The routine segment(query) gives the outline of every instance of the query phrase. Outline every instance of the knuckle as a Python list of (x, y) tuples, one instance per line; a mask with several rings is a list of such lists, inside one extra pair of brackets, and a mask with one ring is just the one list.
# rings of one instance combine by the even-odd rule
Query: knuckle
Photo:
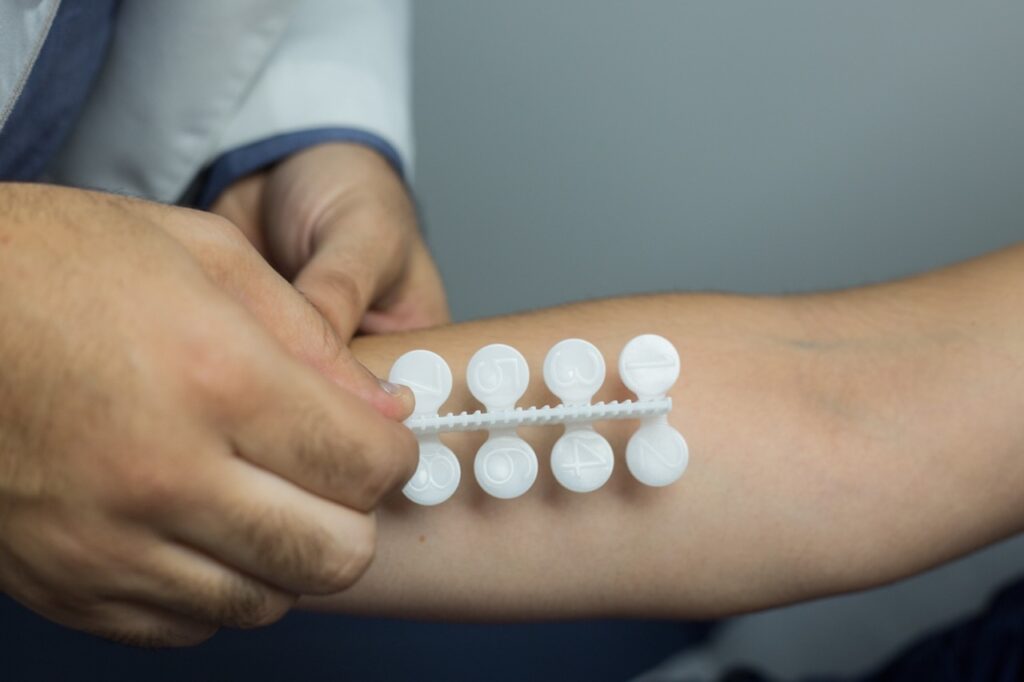
[(81, 592), (79, 606), (85, 607), (92, 598), (88, 595), (101, 593), (103, 589), (110, 586), (112, 572), (120, 570), (129, 571), (133, 560), (130, 550), (132, 542), (122, 528), (112, 525), (99, 528), (74, 524), (59, 533), (59, 540), (51, 534), (50, 540), (57, 543), (54, 547), (57, 551), (53, 558), (49, 569), (61, 572), (70, 588), (72, 579), (66, 576), (74, 576), (74, 585)]
[(339, 297), (345, 303), (351, 306), (355, 306), (361, 301), (362, 295), (358, 280), (357, 278), (348, 273), (336, 270), (332, 270), (326, 276), (326, 280), (331, 290), (332, 294)]
[(194, 332), (182, 342), (180, 349), (180, 364), (178, 368), (180, 379), (185, 385), (185, 389), (189, 395), (201, 400), (206, 404), (217, 405), (233, 404), (236, 397), (245, 396), (251, 387), (251, 373), (245, 371), (244, 364), (241, 360), (241, 350), (228, 342), (229, 335), (216, 333), (211, 329)]
[(302, 292), (314, 307), (321, 311), (330, 310), (360, 310), (363, 294), (357, 279), (348, 273), (333, 269), (330, 270), (321, 270), (315, 284), (309, 283), (300, 287)]
[(411, 478), (417, 467), (419, 456), (419, 442), (411, 430), (397, 424), (393, 430), (395, 432), (394, 457), (397, 463), (396, 484), (403, 484)]
[(351, 475), (350, 468), (354, 465), (345, 445), (331, 420), (319, 410), (307, 409), (304, 414), (296, 415), (294, 423), (297, 432), (302, 433), (302, 440), (295, 445), (294, 457), (301, 471), (304, 475), (317, 480), (327, 487), (333, 487)]
[[(79, 619), (73, 619), (71, 625), (97, 636), (125, 645), (143, 648), (166, 648), (192, 646), (202, 643), (214, 635), (218, 629), (217, 625), (184, 619), (170, 615), (147, 615), (141, 618), (136, 614), (105, 609)], [(125, 615), (131, 623), (126, 623)]]
[(256, 585), (240, 579), (239, 584), (230, 589), (231, 594), (224, 604), (224, 622), (242, 628), (254, 628), (261, 627), (274, 623), (286, 614), (294, 601), (294, 599), (265, 587)]
[(207, 624), (196, 624), (187, 628), (176, 629), (174, 640), (166, 646), (186, 647), (198, 645), (210, 639), (220, 629), (216, 626)]
[(182, 476), (174, 467), (162, 465), (153, 458), (139, 457), (121, 467), (119, 475), (111, 478), (115, 505), (119, 510), (141, 515), (159, 514), (164, 515), (181, 506), (187, 489)]
[(383, 446), (379, 447), (373, 459), (373, 474), (369, 483), (369, 491), (372, 496), (371, 503), (375, 503), (396, 487), (405, 484), (415, 471), (418, 459), (419, 444), (412, 432), (398, 425), (389, 425), (387, 437), (382, 438)]
[(269, 574), (267, 578), (269, 582), (291, 592), (306, 594), (330, 594), (344, 589), (357, 579), (372, 558), (377, 537), (373, 518), (347, 511), (352, 517), (344, 522), (349, 532), (342, 533), (328, 529), (318, 520), (313, 520), (280, 508), (268, 508), (260, 510), (250, 510), (239, 516), (238, 533), (242, 541), (249, 546), (252, 555), (260, 557)]
[(348, 501), (337, 497), (354, 486), (358, 486), (369, 474), (370, 465), (361, 449), (354, 447), (349, 437), (341, 432), (331, 418), (313, 410), (306, 410), (306, 417), (299, 417), (297, 424), (304, 438), (293, 446), (292, 456), (296, 467), (296, 474), (304, 480), (314, 482), (318, 489), (339, 501)]
[(199, 211), (191, 214), (195, 220), (196, 238), (202, 241), (207, 247), (223, 251), (232, 251), (246, 247), (248, 243), (243, 233), (236, 227), (234, 223), (218, 214), (210, 212)]
[(141, 467), (149, 473), (143, 476), (136, 476), (136, 498), (144, 508), (159, 512), (170, 510), (177, 506), (180, 502), (182, 490), (176, 475), (166, 470), (156, 467)]
[(336, 553), (339, 541), (333, 533), (329, 533), (320, 525), (276, 507), (267, 507), (240, 512), (236, 524), (238, 535), (253, 555), (259, 557), (269, 572), (269, 582), (297, 592), (330, 591), (331, 574), (329, 568), (331, 560)]
[(367, 516), (362, 516), (356, 529), (345, 539), (343, 551), (336, 561), (324, 561), (322, 576), (324, 593), (332, 593), (344, 590), (354, 584), (363, 574), (369, 566), (375, 553), (376, 537), (376, 528), (373, 519)]
[(365, 463), (365, 472), (360, 481), (360, 506), (362, 511), (367, 511), (374, 506), (381, 497), (391, 488), (396, 468), (387, 452), (380, 452), (370, 456), (362, 456)]
[(370, 517), (362, 517), (359, 531), (349, 538), (348, 549), (349, 556), (348, 561), (343, 564), (338, 577), (342, 584), (342, 589), (349, 587), (357, 581), (366, 571), (373, 559), (376, 547), (376, 526), (374, 520)]
[(264, 600), (262, 608), (254, 616), (245, 627), (263, 627), (272, 624), (276, 622), (286, 615), (294, 604), (295, 599), (281, 595), (268, 594)]
[(163, 225), (183, 243), (192, 255), (196, 257), (208, 268), (216, 269), (236, 260), (248, 246), (248, 242), (244, 234), (229, 220), (215, 213), (188, 209), (176, 209), (164, 216)]
[(212, 637), (219, 629), (215, 626), (199, 623), (186, 625), (170, 622), (134, 630), (113, 629), (106, 634), (102, 632), (96, 633), (118, 643), (141, 648), (178, 648), (198, 645)]
[(303, 479), (315, 481), (318, 487), (336, 499), (362, 511), (367, 511), (396, 486), (405, 483), (414, 471), (418, 458), (418, 442), (408, 429), (379, 419), (366, 422), (366, 427), (358, 434), (343, 434), (333, 421), (328, 424), (325, 419), (311, 419), (302, 431), (307, 436), (298, 446), (293, 456)]

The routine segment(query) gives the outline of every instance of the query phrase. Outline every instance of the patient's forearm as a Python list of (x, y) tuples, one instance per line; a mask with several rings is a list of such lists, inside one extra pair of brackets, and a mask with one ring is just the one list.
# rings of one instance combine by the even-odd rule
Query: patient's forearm
[(422, 617), (708, 616), (763, 607), (871, 585), (899, 578), (1024, 529), (1024, 248), (1015, 248), (938, 273), (892, 284), (833, 294), (783, 298), (752, 298), (706, 295), (663, 295), (594, 302), (402, 335), (359, 339), (354, 350), (380, 376), (401, 353), (413, 348), (432, 349), (447, 359), (455, 375), (455, 389), (443, 412), (478, 409), (465, 387), (465, 366), (472, 352), (490, 342), (508, 343), (524, 353), (534, 373), (521, 405), (554, 403), (538, 372), (551, 344), (574, 335), (595, 343), (608, 359), (608, 379), (597, 400), (631, 398), (618, 379), (614, 360), (629, 337), (650, 331), (670, 338), (681, 353), (683, 375), (673, 391), (672, 423), (688, 438), (690, 467), (679, 483), (657, 490), (633, 481), (621, 456), (636, 422), (598, 423), (618, 455), (611, 481), (595, 493), (579, 494), (562, 489), (551, 476), (547, 458), (560, 427), (520, 429), (538, 453), (541, 471), (533, 488), (517, 500), (488, 498), (472, 479), (472, 459), (484, 434), (451, 434), (444, 439), (461, 458), (464, 480), (454, 497), (436, 508), (417, 507), (397, 494), (379, 513), (379, 553), (365, 577), (347, 593), (304, 603), (317, 608)]

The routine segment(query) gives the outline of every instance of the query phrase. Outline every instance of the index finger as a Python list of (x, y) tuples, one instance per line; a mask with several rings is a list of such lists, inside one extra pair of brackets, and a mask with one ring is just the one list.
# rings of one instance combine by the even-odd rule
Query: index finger
[(358, 399), (338, 389), (315, 373), (289, 360), (266, 374), (266, 382), (259, 390), (264, 396), (254, 395), (253, 407), (244, 411), (228, 426), (230, 439), (238, 456), (319, 496), (357, 510), (367, 511), (375, 507), (383, 496), (410, 479), (418, 460), (418, 444), (412, 433), (400, 423), (387, 419)]

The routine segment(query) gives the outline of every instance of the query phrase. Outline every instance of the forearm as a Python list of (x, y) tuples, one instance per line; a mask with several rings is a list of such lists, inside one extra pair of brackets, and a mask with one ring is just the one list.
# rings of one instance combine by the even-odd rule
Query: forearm
[[(1018, 248), (909, 281), (833, 294), (785, 298), (667, 295), (594, 302), (404, 335), (359, 338), (355, 353), (379, 375), (404, 351), (422, 346), (445, 356), (455, 373), (455, 390), (446, 408), (455, 411), (478, 408), (465, 389), (464, 367), (473, 351), (490, 342), (506, 342), (523, 352), (535, 372), (522, 405), (553, 403), (537, 372), (548, 349), (560, 339), (575, 335), (595, 343), (609, 359), (636, 333), (655, 332), (672, 340), (682, 355), (683, 377), (673, 390), (672, 423), (689, 439), (690, 468), (678, 483), (662, 489), (647, 488), (632, 480), (620, 457), (636, 422), (599, 423), (620, 458), (608, 485), (585, 496), (561, 489), (547, 470), (546, 457), (561, 428), (521, 429), (541, 457), (541, 472), (533, 490), (509, 501), (489, 498), (467, 477), (453, 499), (435, 508), (416, 507), (397, 496), (379, 512), (379, 554), (366, 576), (348, 592), (306, 604), (336, 610), (433, 617), (702, 616), (748, 610), (872, 585), (905, 576), (1021, 530), (1024, 525), (1024, 291), (1024, 248)], [(483, 434), (453, 434), (445, 438), (469, 472)], [(629, 398), (610, 361), (608, 379), (597, 400)]]

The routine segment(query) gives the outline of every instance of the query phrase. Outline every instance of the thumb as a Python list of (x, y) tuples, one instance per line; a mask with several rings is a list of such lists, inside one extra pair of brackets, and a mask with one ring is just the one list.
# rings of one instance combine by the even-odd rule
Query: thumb
[(409, 244), (399, 236), (405, 232), (401, 227), (387, 228), (396, 225), (391, 217), (382, 218), (375, 212), (356, 211), (332, 211), (315, 232), (311, 255), (293, 280), (294, 285), (319, 312), (344, 342), (350, 341), (360, 327), (368, 310), (383, 292), (388, 290), (402, 273), (409, 256)]
[(342, 249), (327, 246), (318, 250), (299, 272), (293, 281), (294, 287), (324, 319), (339, 339), (347, 342), (354, 336), (372, 299), (373, 293), (373, 282), (364, 265), (354, 263), (353, 254)]

